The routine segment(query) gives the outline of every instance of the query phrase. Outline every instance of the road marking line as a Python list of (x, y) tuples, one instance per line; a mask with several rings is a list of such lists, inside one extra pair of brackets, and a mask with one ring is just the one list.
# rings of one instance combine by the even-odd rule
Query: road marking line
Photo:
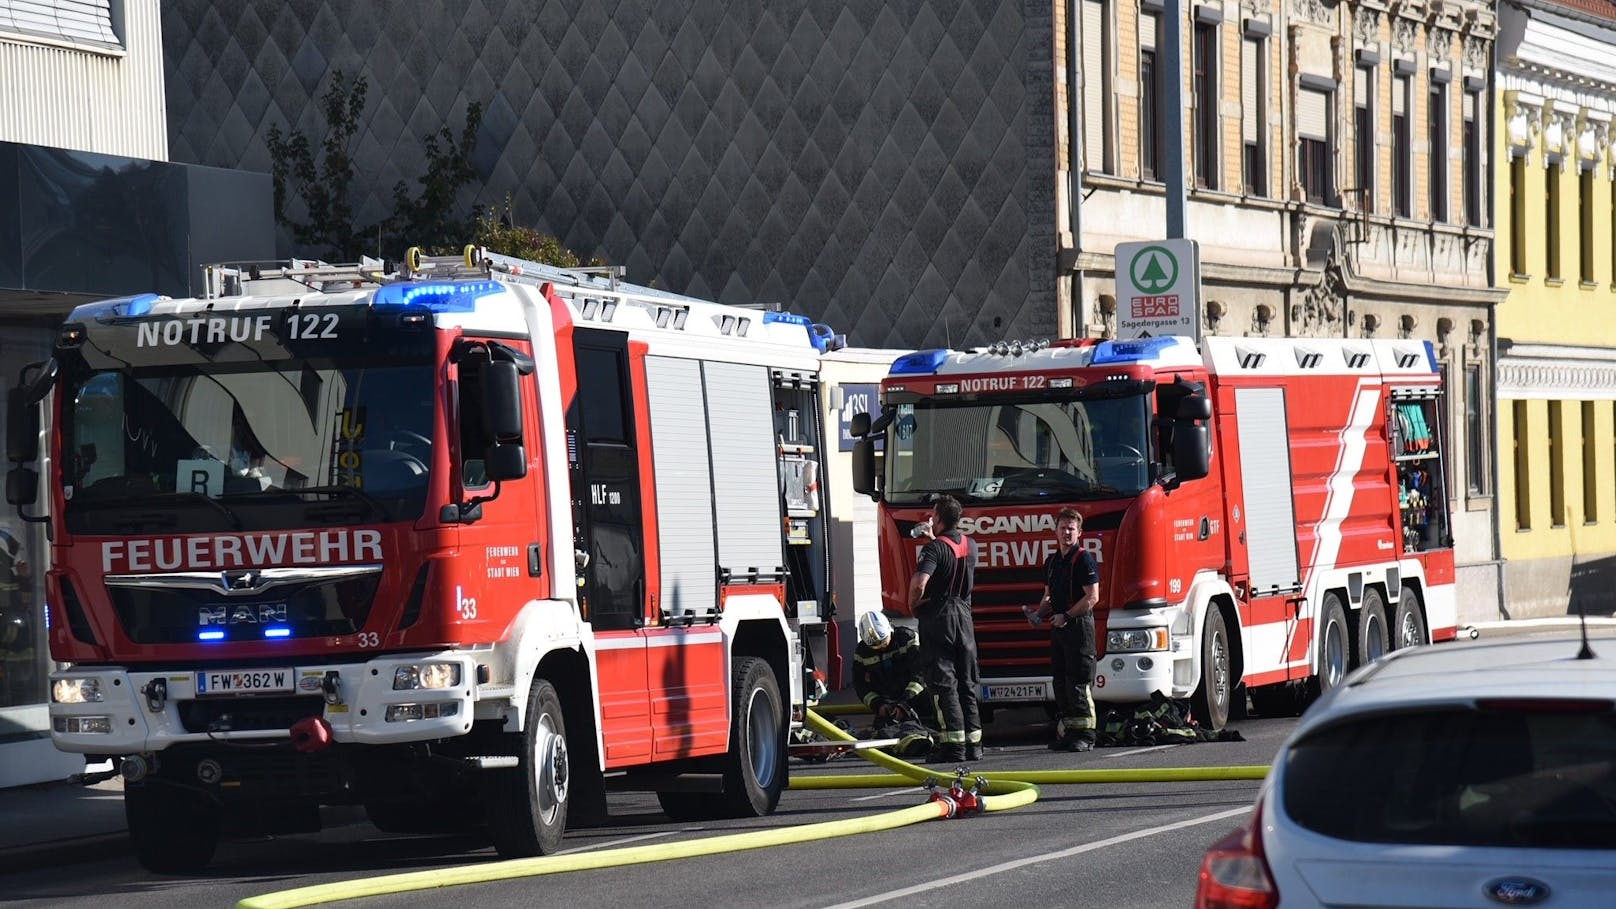
[(1196, 818), (1116, 836), (1103, 840), (1079, 845), (1059, 852), (1014, 860), (985, 868), (848, 902), (836, 904), (826, 909), (856, 909), (918, 894), (948, 886), (1049, 861), (1058, 860), (1158, 834), (1222, 820), (1250, 813), (1250, 805)]
[(1098, 756), (1106, 758), (1118, 758), (1133, 755), (1152, 752), (1170, 748), (1180, 747), (1183, 743), (1171, 743), (1163, 745), (1152, 746), (1126, 751), (1113, 753), (1109, 751)]
[[(678, 830), (676, 831), (663, 831), (609, 840), (557, 851), (555, 854), (560, 855), (590, 851), (601, 849), (644, 840), (669, 836), (687, 830)], [(690, 828), (697, 830), (702, 828)]]

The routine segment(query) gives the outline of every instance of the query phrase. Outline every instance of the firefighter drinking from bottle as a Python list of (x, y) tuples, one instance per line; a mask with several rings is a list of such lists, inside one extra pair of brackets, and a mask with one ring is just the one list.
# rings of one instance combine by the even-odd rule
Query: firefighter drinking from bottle
[(971, 605), (977, 549), (976, 542), (956, 529), (962, 513), (960, 501), (945, 494), (936, 500), (930, 522), (917, 525), (915, 536), (931, 541), (919, 553), (916, 570), (910, 581), (909, 600), (912, 613), (919, 619), (922, 658), (926, 666), (929, 694), (935, 699), (940, 743), (927, 757), (927, 763), (951, 763), (982, 758), (982, 734), (977, 691), (979, 675)]
[(1023, 607), (1030, 623), (1036, 627), (1048, 622), (1051, 632), (1052, 675), (1059, 716), (1050, 749), (1076, 752), (1092, 750), (1096, 739), (1096, 713), (1092, 690), (1097, 668), (1096, 633), (1093, 611), (1098, 601), (1098, 570), (1096, 560), (1079, 545), (1083, 517), (1075, 510), (1065, 507), (1057, 514), (1056, 527), (1058, 551), (1050, 555), (1045, 564), (1046, 583), (1043, 597), (1037, 607)]

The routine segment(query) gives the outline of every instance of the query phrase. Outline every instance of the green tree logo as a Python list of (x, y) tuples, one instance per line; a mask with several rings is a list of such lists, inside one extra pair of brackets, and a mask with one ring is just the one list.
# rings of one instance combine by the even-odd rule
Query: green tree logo
[(1170, 251), (1160, 246), (1148, 246), (1136, 253), (1130, 265), (1130, 272), (1134, 285), (1140, 289), (1150, 293), (1158, 293), (1166, 290), (1176, 283), (1178, 276), (1178, 262)]

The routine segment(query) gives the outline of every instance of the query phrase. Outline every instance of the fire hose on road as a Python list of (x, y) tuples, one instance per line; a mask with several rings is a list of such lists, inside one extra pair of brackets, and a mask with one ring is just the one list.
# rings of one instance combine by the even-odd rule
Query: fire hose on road
[[(984, 811), (1005, 811), (1031, 804), (1039, 797), (1039, 785), (1180, 781), (1260, 780), (1268, 769), (1263, 766), (1102, 770), (1024, 771), (957, 775), (947, 788), (930, 785), (941, 775), (876, 750), (864, 750), (859, 755), (890, 772), (880, 774), (795, 776), (789, 788), (800, 790), (890, 788), (926, 783), (931, 797), (923, 804), (856, 818), (701, 838), (680, 842), (502, 861), (468, 866), (395, 874), (305, 887), (254, 896), (238, 902), (237, 909), (290, 909), (365, 897), (721, 854), (894, 829), (917, 823)], [(853, 737), (812, 710), (807, 713), (807, 726), (832, 741), (852, 742)]]

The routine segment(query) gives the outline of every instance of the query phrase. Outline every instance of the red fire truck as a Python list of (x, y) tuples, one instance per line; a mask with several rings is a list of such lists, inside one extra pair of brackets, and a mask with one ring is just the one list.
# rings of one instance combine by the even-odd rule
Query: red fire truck
[(141, 862), (161, 872), (205, 866), (220, 834), (317, 830), (320, 804), (361, 804), (384, 830), (487, 827), (502, 857), (554, 852), (570, 819), (604, 811), (606, 787), (654, 790), (672, 818), (762, 815), (774, 810), (787, 777), (787, 734), (803, 703), (804, 635), (831, 615), (827, 545), (817, 480), (824, 437), (816, 378), (820, 353), (836, 340), (803, 317), (720, 305), (627, 284), (591, 271), (555, 269), (469, 250), (462, 261), (413, 257), (398, 281), (346, 266), (217, 270), (218, 297), (180, 300), (144, 295), (79, 306), (63, 326), (51, 360), (25, 368), (14, 398), (8, 500), (51, 529), (48, 615), (54, 672), (49, 709), (58, 748), (117, 759), (125, 782), (128, 826)]
[[(1439, 372), (1431, 347), (1418, 341), (1207, 338), (1199, 349), (1189, 338), (1162, 337), (1128, 341), (997, 344), (983, 351), (916, 351), (895, 361), (881, 388), (883, 413), (854, 427), (866, 439), (855, 452), (855, 486), (881, 500), (881, 571), (886, 609), (901, 613), (919, 545), (908, 534), (935, 494), (952, 494), (966, 506), (961, 528), (979, 541), (974, 610), (985, 706), (1050, 701), (1047, 631), (1030, 627), (1021, 610), (1040, 598), (1043, 562), (1054, 549), (1055, 514), (1068, 505), (1084, 515), (1084, 544), (1101, 564), (1097, 700), (1122, 703), (1147, 700), (1155, 692), (1188, 699), (1203, 725), (1220, 728), (1247, 690), (1260, 713), (1292, 712), (1308, 695), (1337, 684), (1347, 670), (1392, 648), (1455, 637), (1457, 627)], [(884, 466), (876, 478), (871, 430), (884, 437)]]

